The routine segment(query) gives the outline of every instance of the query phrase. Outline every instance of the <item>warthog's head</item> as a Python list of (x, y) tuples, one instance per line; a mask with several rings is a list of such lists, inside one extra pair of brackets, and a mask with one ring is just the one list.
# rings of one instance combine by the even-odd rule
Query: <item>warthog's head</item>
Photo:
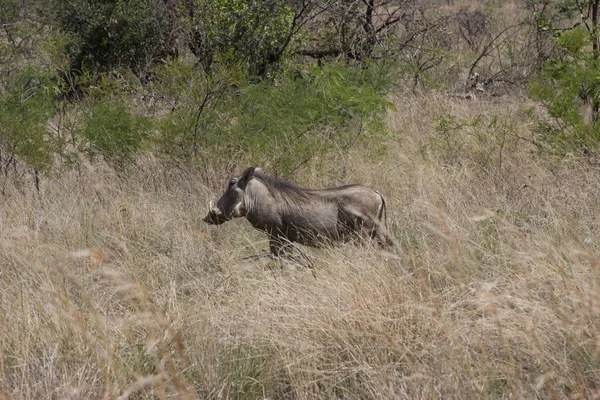
[(244, 195), (247, 183), (254, 177), (254, 172), (262, 172), (261, 168), (250, 167), (244, 172), (240, 178), (232, 178), (229, 182), (226, 190), (214, 206), (211, 204), (210, 210), (202, 220), (209, 224), (218, 225), (237, 217), (242, 217), (246, 215), (246, 210), (244, 200)]

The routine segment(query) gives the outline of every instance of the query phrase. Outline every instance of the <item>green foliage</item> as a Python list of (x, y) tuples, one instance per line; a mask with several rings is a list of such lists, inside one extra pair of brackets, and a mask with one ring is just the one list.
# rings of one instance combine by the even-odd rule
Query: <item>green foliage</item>
[(172, 112), (158, 118), (159, 133), (157, 140), (160, 149), (171, 157), (188, 160), (196, 159), (208, 163), (227, 163), (233, 160), (238, 164), (254, 164), (267, 166), (277, 172), (290, 173), (315, 157), (319, 157), (337, 149), (346, 149), (359, 143), (379, 152), (383, 146), (383, 114), (391, 105), (383, 99), (384, 88), (382, 74), (354, 68), (338, 67), (313, 68), (305, 73), (306, 78), (281, 77), (275, 85), (267, 82), (244, 83), (243, 74), (231, 72), (208, 76), (196, 69), (174, 62), (156, 71), (157, 81), (155, 89), (173, 104)]
[(159, 134), (155, 139), (158, 149), (163, 153), (176, 160), (190, 161), (194, 159), (200, 159), (215, 158), (212, 152), (220, 141), (222, 142), (230, 125), (229, 106), (230, 101), (236, 90), (237, 85), (245, 81), (245, 75), (235, 68), (220, 70), (213, 74), (207, 74), (195, 67), (195, 65), (182, 60), (174, 60), (154, 69), (155, 81), (151, 83), (151, 90), (165, 100), (164, 106), (171, 110), (165, 115), (161, 115), (156, 118)]
[(142, 146), (144, 138), (148, 136), (150, 127), (149, 120), (145, 117), (134, 115), (129, 109), (124, 99), (107, 96), (93, 103), (90, 109), (83, 118), (81, 132), (82, 137), (86, 140), (87, 150), (90, 156), (102, 155), (106, 161), (115, 166), (121, 168), (125, 166)]
[[(552, 117), (557, 121), (556, 126), (544, 125), (545, 129), (537, 129), (542, 139), (549, 145), (552, 150), (562, 154), (577, 151), (594, 148), (600, 139), (600, 125), (593, 121), (596, 106), (593, 99), (598, 99), (600, 95), (600, 63), (592, 48), (592, 36), (583, 28), (562, 33), (556, 39), (556, 43), (560, 51), (560, 56), (549, 60), (535, 79), (530, 82), (530, 91), (532, 96), (543, 103)], [(586, 107), (585, 99), (591, 102), (587, 105), (588, 119), (587, 124), (584, 118)]]
[(209, 39), (213, 44), (223, 61), (236, 64), (240, 62), (247, 63), (249, 74), (263, 77), (268, 71), (270, 65), (279, 61), (289, 42), (294, 17), (294, 13), (287, 1), (279, 0), (269, 1), (225, 0), (213, 0), (209, 2), (212, 7), (213, 18), (205, 21), (208, 27)]
[(539, 30), (549, 30), (554, 26), (560, 26), (565, 21), (570, 21), (579, 11), (577, 1), (569, 0), (555, 0), (551, 1), (547, 0), (525, 0), (524, 2), (527, 8), (531, 10), (536, 23)]
[(335, 149), (345, 149), (358, 143), (378, 145), (382, 142), (383, 124), (381, 116), (390, 105), (382, 96), (376, 81), (369, 80), (363, 70), (344, 67), (327, 67), (322, 70), (315, 68), (310, 71), (311, 79), (284, 79), (276, 86), (261, 83), (248, 85), (243, 90), (244, 100), (235, 111), (237, 123), (232, 127), (231, 135), (232, 141), (237, 141), (249, 163), (269, 166), (271, 170), (278, 170), (285, 173), (290, 173), (313, 158), (322, 156)]
[[(56, 144), (50, 135), (47, 126), (49, 120), (54, 112), (55, 100), (59, 90), (53, 75), (49, 72), (31, 67), (26, 67), (13, 84), (11, 90), (0, 98), (0, 150), (5, 158), (13, 159), (16, 157), (37, 170), (45, 170), (51, 167)], [(0, 168), (7, 165), (3, 164)]]
[(21, 74), (25, 68), (34, 65), (39, 68), (42, 64), (38, 58), (38, 45), (40, 40), (50, 33), (44, 27), (44, 18), (48, 8), (48, 0), (0, 0), (0, 93), (11, 90), (15, 77)]
[(462, 167), (475, 167), (484, 179), (490, 179), (499, 187), (505, 187), (506, 183), (512, 180), (511, 175), (523, 171), (516, 171), (508, 165), (503, 162), (505, 155), (524, 145), (524, 139), (517, 132), (517, 125), (512, 118), (500, 118), (494, 115), (490, 117), (479, 116), (471, 119), (462, 119), (450, 114), (440, 116), (436, 121), (435, 128), (436, 134), (429, 139), (429, 143), (420, 150), (425, 159), (435, 156), (445, 167), (452, 168), (457, 166)]
[(162, 2), (151, 0), (108, 0), (104, 1), (84, 0), (74, 0), (68, 1), (56, 0), (54, 4), (55, 20), (59, 28), (69, 36), (70, 40), (68, 51), (71, 61), (71, 68), (76, 71), (87, 69), (94, 71), (106, 71), (119, 67), (128, 67), (139, 71), (158, 58), (162, 58), (170, 45), (169, 31), (171, 27), (163, 12)]

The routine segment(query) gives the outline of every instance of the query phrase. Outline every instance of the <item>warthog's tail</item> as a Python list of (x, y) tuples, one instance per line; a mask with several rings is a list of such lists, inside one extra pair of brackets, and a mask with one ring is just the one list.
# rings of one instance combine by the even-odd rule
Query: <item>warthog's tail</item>
[(389, 246), (394, 247), (399, 249), (398, 243), (388, 231), (387, 216), (386, 202), (384, 197), (381, 193), (377, 192), (381, 199), (381, 205), (378, 211), (377, 216), (375, 223), (377, 227), (377, 232), (376, 234), (380, 242), (385, 246)]
[(387, 221), (387, 219), (386, 204), (384, 196), (380, 193), (376, 191), (376, 193), (380, 196), (382, 204), (381, 205), (378, 212), (377, 217), (378, 221), (383, 221), (383, 223), (386, 229), (388, 228)]

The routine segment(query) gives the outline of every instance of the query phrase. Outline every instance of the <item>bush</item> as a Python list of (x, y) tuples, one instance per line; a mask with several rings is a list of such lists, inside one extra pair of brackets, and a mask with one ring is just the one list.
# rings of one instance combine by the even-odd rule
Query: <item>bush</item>
[(0, 97), (0, 169), (6, 169), (13, 162), (18, 159), (24, 162), (35, 170), (49, 170), (53, 162), (53, 155), (56, 150), (57, 143), (50, 134), (47, 128), (48, 121), (54, 113), (55, 100), (59, 90), (53, 75), (49, 72), (31, 67), (26, 67), (13, 84), (9, 92)]
[(212, 18), (206, 20), (209, 39), (223, 61), (236, 64), (241, 62), (246, 64), (250, 75), (265, 76), (269, 70), (270, 66), (279, 62), (282, 55), (290, 43), (292, 26), (294, 19), (294, 13), (288, 2), (280, 0), (268, 1), (222, 0), (213, 0), (209, 2), (212, 9)]
[[(542, 102), (550, 115), (559, 123), (550, 125), (546, 122), (540, 122), (537, 130), (544, 142), (549, 145), (553, 152), (560, 154), (575, 153), (594, 149), (600, 140), (600, 125), (596, 123), (597, 109), (596, 99), (600, 98), (600, 78), (597, 73), (600, 63), (592, 49), (592, 36), (581, 27), (568, 32), (564, 32), (556, 38), (557, 45), (560, 51), (560, 56), (549, 60), (535, 79), (530, 82), (530, 91), (533, 97)], [(586, 118), (586, 106), (588, 115)]]
[(231, 142), (237, 141), (239, 146), (244, 150), (244, 157), (252, 164), (268, 165), (269, 169), (286, 173), (292, 172), (311, 159), (321, 157), (336, 149), (344, 150), (358, 143), (378, 146), (382, 144), (383, 130), (382, 115), (390, 105), (382, 96), (384, 88), (380, 86), (380, 82), (368, 75), (369, 71), (345, 67), (332, 66), (321, 69), (314, 68), (307, 73), (308, 79), (285, 78), (276, 86), (265, 83), (251, 84), (242, 89), (244, 101), (240, 102), (235, 111), (236, 124), (232, 127)]
[(209, 75), (198, 69), (195, 65), (184, 60), (174, 60), (154, 69), (153, 73), (156, 78), (150, 85), (150, 92), (159, 99), (159, 104), (166, 110), (160, 110), (155, 119), (159, 133), (155, 139), (159, 151), (174, 160), (189, 162), (208, 159), (215, 160), (216, 156), (213, 152), (219, 141), (223, 141), (231, 123), (230, 109), (232, 96), (235, 96), (236, 86), (245, 80), (245, 74), (237, 74), (235, 69), (223, 70)]
[(107, 162), (115, 167), (122, 168), (129, 162), (141, 147), (144, 139), (148, 134), (150, 128), (149, 121), (146, 117), (139, 116), (132, 114), (124, 100), (119, 98), (105, 97), (93, 103), (90, 109), (83, 118), (81, 132), (82, 137), (86, 140), (86, 147), (90, 156), (102, 155)]
[(166, 10), (161, 1), (147, 0), (108, 0), (104, 1), (78, 0), (66, 1), (56, 0), (54, 4), (56, 25), (71, 38), (68, 50), (73, 71), (80, 72), (86, 69), (98, 72), (108, 71), (114, 68), (121, 67), (131, 68), (141, 73), (146, 66), (174, 51), (174, 42), (172, 22), (166, 17)]
[(346, 149), (358, 143), (366, 144), (371, 148), (380, 150), (383, 144), (383, 119), (381, 115), (390, 105), (383, 97), (385, 76), (372, 71), (343, 67), (314, 68), (304, 74), (307, 78), (284, 76), (278, 78), (275, 84), (266, 82), (244, 83), (243, 75), (230, 71), (211, 76), (176, 61), (156, 71), (158, 79), (155, 89), (173, 105), (171, 112), (158, 117), (159, 133), (157, 143), (164, 153), (177, 159), (222, 165), (227, 163), (264, 165), (274, 172), (291, 173), (307, 162), (337, 149)]

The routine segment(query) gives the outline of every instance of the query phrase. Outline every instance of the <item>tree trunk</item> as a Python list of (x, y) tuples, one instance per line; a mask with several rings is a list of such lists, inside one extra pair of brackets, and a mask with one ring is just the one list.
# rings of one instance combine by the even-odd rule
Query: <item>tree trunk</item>
[(600, 37), (598, 37), (598, 11), (600, 0), (595, 0), (590, 2), (591, 15), (592, 21), (592, 31), (591, 33), (594, 39), (593, 47), (593, 51), (594, 57), (597, 61), (600, 57), (600, 51), (599, 53), (600, 45)]
[(363, 28), (365, 32), (366, 38), (365, 42), (363, 46), (363, 58), (369, 58), (377, 41), (376, 38), (377, 34), (373, 22), (373, 12), (375, 8), (375, 0), (371, 0), (366, 3), (367, 7), (364, 18)]
[[(590, 4), (592, 23), (592, 32), (591, 32), (593, 40), (593, 56), (596, 61), (600, 58), (600, 37), (598, 37), (598, 15), (600, 0), (592, 0)], [(597, 123), (598, 117), (600, 106), (600, 99), (592, 92), (592, 99), (591, 103), (592, 111), (592, 123)]]

